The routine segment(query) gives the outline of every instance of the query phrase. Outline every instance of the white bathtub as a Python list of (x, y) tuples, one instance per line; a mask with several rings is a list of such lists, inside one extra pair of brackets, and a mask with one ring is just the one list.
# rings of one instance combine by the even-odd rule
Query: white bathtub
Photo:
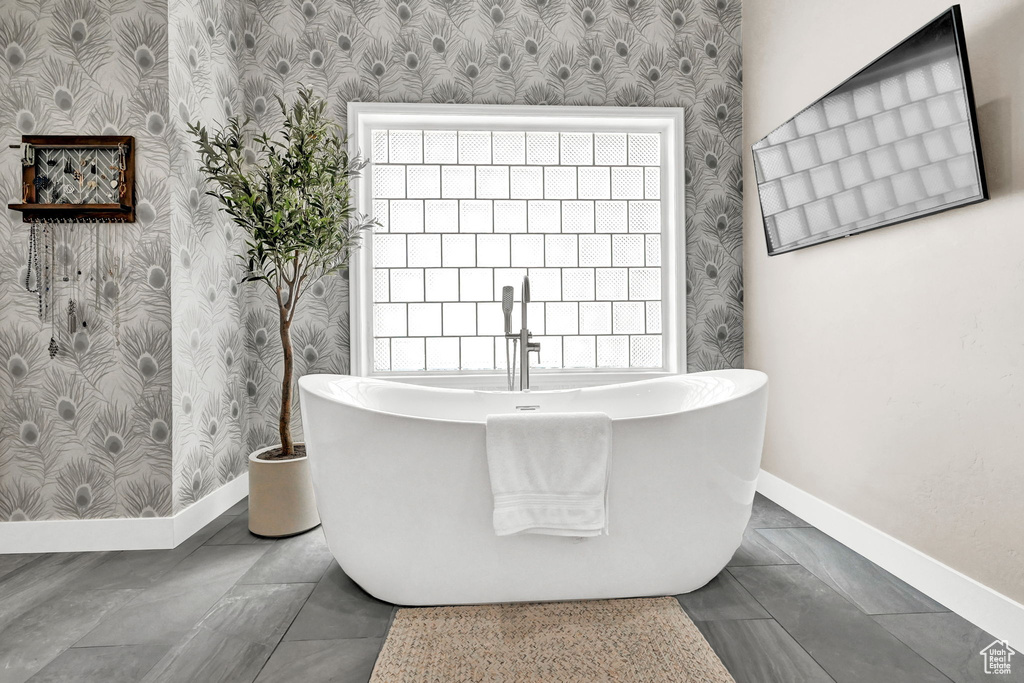
[[(317, 503), (329, 548), (347, 574), (374, 597), (401, 605), (425, 605), (611, 598), (685, 593), (699, 588), (720, 572), (738, 547), (750, 513), (760, 461), (767, 402), (767, 377), (756, 370), (725, 370), (583, 389), (518, 393), (441, 389), (356, 377), (311, 374), (299, 380), (302, 417)], [(492, 528), (492, 503), (485, 452), (484, 417), (516, 410), (518, 406), (536, 406), (543, 412), (601, 411), (613, 419), (613, 451), (610, 464), (609, 535), (584, 539), (534, 535), (497, 537)]]

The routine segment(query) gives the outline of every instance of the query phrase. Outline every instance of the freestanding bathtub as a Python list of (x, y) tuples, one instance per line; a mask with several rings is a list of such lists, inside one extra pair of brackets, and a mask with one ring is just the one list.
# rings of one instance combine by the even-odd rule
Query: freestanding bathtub
[[(401, 606), (588, 599), (681, 594), (701, 587), (721, 571), (740, 544), (750, 513), (759, 468), (767, 405), (767, 377), (752, 370), (724, 370), (582, 389), (519, 393), (442, 389), (350, 376), (308, 375), (299, 380), (302, 417), (316, 500), (329, 548), (345, 572), (370, 594)], [(599, 411), (613, 418), (613, 440), (609, 479), (609, 535), (584, 539), (538, 535), (496, 536), (492, 526), (492, 502), (485, 450), (485, 416), (525, 409), (546, 412)]]

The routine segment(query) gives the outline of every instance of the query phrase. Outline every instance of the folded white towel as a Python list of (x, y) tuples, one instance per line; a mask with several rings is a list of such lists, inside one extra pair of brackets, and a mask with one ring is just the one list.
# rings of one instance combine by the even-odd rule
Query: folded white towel
[(611, 419), (602, 413), (514, 414), (489, 415), (486, 420), (486, 447), (491, 486), (494, 499), (493, 523), (496, 534), (500, 536), (524, 533), (569, 536), (595, 536), (607, 533), (607, 505), (608, 469), (612, 438)]

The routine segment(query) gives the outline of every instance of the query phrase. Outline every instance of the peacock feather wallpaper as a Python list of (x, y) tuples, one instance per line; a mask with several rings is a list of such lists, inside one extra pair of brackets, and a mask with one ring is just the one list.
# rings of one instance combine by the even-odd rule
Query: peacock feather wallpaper
[[(239, 81), (241, 58), (238, 43), (231, 40), (242, 20), (240, 1), (174, 0), (169, 4), (168, 17), (171, 58), (169, 66), (172, 142), (169, 156), (174, 170), (168, 186), (173, 206), (170, 229), (170, 256), (172, 263), (173, 392), (174, 422), (173, 498), (175, 511), (185, 508), (247, 470), (248, 463), (243, 434), (247, 400), (244, 396), (243, 370), (245, 363), (243, 326), (248, 288), (242, 286), (238, 255), (244, 243), (227, 216), (218, 212), (198, 166), (197, 154), (185, 126), (196, 119), (214, 128), (231, 116), (242, 115)], [(273, 423), (273, 410), (264, 417)]]
[[(46, 350), (53, 326), (39, 319), (36, 297), (25, 290), (29, 232), (19, 213), (6, 211), (0, 225), (0, 412), (0, 520), (164, 516), (179, 511), (246, 471), (248, 452), (276, 441), (280, 362), (274, 310), (262, 288), (241, 282), (237, 255), (245, 239), (209, 197), (185, 123), (196, 120), (214, 128), (232, 116), (249, 117), (252, 128), (273, 131), (280, 119), (276, 96), (290, 100), (303, 84), (327, 98), (342, 125), (349, 101), (685, 107), (686, 117), (687, 344), (691, 371), (742, 365), (741, 168), (742, 73), (739, 0), (169, 0), (19, 0), (0, 7), (0, 120), (6, 145), (29, 133), (131, 134), (138, 138), (138, 223), (99, 227), (106, 248), (123, 255), (96, 300), (88, 333), (58, 338), (60, 353), (51, 361)], [(339, 275), (315, 285), (292, 327), (297, 373), (349, 371), (348, 282)], [(0, 155), (0, 185), (11, 202), (20, 195), (17, 154)]]
[[(169, 247), (167, 72), (168, 50), (165, 3), (128, 0), (37, 0), (3, 3), (0, 12), (0, 118), (5, 153), (0, 156), (0, 184), (6, 201), (20, 201), (18, 152), (5, 149), (26, 134), (71, 134), (134, 135), (138, 145), (138, 220), (134, 223), (54, 228), (55, 266), (85, 264), (91, 272), (98, 254), (103, 282), (56, 282), (57, 288), (78, 288), (79, 314), (90, 324), (74, 331), (61, 321), (41, 321), (36, 296), (26, 291), (29, 230), (18, 212), (4, 210), (0, 219), (0, 488), (0, 520), (166, 516), (171, 513), (171, 301)], [(46, 350), (52, 336), (58, 353), (52, 360)]]

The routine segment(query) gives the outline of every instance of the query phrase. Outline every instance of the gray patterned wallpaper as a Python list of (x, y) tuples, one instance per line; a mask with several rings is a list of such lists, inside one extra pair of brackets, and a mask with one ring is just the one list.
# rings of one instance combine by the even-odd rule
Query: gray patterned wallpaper
[[(329, 98), (341, 122), (351, 100), (661, 106), (686, 107), (687, 295), (689, 366), (692, 371), (742, 364), (740, 0), (171, 0), (169, 10), (162, 0), (26, 0), (0, 8), (0, 117), (6, 144), (28, 133), (132, 133), (139, 141), (139, 223), (118, 227), (127, 263), (86, 334), (61, 345), (70, 350), (51, 362), (45, 354), (50, 332), (39, 321), (34, 297), (23, 290), (27, 233), (18, 213), (5, 212), (0, 225), (0, 305), (4, 315), (0, 333), (0, 520), (165, 515), (176, 512), (244, 471), (249, 450), (276, 441), (279, 359), (275, 316), (262, 288), (239, 285), (235, 254), (242, 238), (208, 198), (182, 123), (197, 118), (212, 124), (242, 113), (269, 130), (277, 121), (274, 93), (292, 97), (302, 82)], [(316, 284), (292, 332), (298, 373), (348, 371), (348, 282), (340, 277)], [(8, 199), (20, 193), (16, 155), (0, 155), (0, 182)]]
[(241, 273), (237, 256), (243, 246), (242, 237), (225, 214), (218, 212), (215, 200), (204, 194), (208, 188), (198, 168), (198, 158), (185, 124), (199, 119), (214, 129), (230, 116), (241, 113), (241, 92), (238, 85), (242, 0), (171, 0), (168, 14), (171, 55), (169, 69), (172, 137), (170, 194), (173, 207), (170, 228), (170, 257), (172, 265), (173, 408), (174, 412), (173, 504), (176, 513), (247, 470), (247, 452), (243, 437), (247, 404), (242, 371), (246, 364), (243, 334), (245, 299), (250, 288), (239, 285)]
[[(89, 327), (70, 336), (66, 325), (56, 325), (59, 355), (52, 361), (46, 352), (52, 329), (40, 321), (35, 296), (24, 291), (28, 232), (20, 213), (4, 210), (0, 219), (0, 474), (0, 520), (162, 516), (170, 514), (171, 412), (171, 314), (168, 211), (167, 41), (165, 5), (159, 0), (23, 0), (0, 4), (0, 145), (0, 185), (5, 203), (21, 196), (18, 154), (5, 148), (25, 134), (130, 134), (137, 137), (137, 223), (99, 226), (108, 253), (124, 253), (124, 262), (97, 298), (87, 284), (83, 307)], [(82, 252), (85, 236), (80, 227), (74, 244)], [(111, 266), (110, 258), (101, 255), (102, 267)]]

